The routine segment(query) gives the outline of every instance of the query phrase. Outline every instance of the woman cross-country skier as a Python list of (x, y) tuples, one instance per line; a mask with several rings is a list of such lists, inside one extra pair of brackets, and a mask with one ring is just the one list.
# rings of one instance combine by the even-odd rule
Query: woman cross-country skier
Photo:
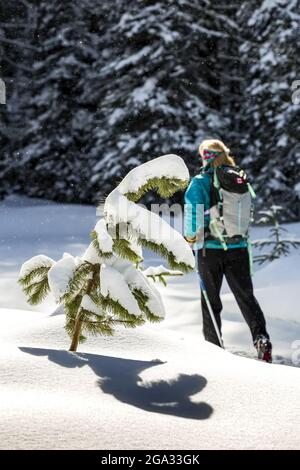
[[(221, 332), (221, 315), (222, 305), (220, 295), (221, 286), (224, 275), (244, 317), (250, 329), (254, 345), (257, 350), (259, 358), (268, 362), (272, 362), (272, 347), (266, 327), (264, 315), (259, 304), (254, 295), (251, 274), (252, 259), (250, 255), (248, 233), (251, 217), (251, 199), (255, 194), (243, 170), (236, 166), (229, 150), (221, 140), (204, 140), (199, 147), (199, 152), (203, 165), (199, 174), (192, 179), (185, 195), (185, 239), (192, 244), (198, 243), (198, 269), (202, 282), (201, 299), (203, 322), (203, 332), (206, 340), (220, 346)], [(217, 326), (213, 323), (214, 318)]]

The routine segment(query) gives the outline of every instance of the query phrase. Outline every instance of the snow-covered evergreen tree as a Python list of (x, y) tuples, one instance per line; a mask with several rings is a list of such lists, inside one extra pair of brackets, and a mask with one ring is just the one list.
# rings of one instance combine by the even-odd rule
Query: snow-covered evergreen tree
[[(35, 256), (23, 264), (20, 273), (20, 282), (30, 304), (36, 304), (42, 301), (51, 291), (58, 303), (64, 306), (66, 317), (66, 329), (72, 339), (70, 350), (77, 351), (78, 343), (84, 341), (86, 333), (111, 335), (115, 325), (120, 324), (129, 327), (135, 327), (148, 320), (153, 322), (160, 321), (164, 315), (164, 307), (159, 293), (150, 279), (158, 279), (165, 283), (165, 276), (179, 275), (194, 268), (194, 256), (189, 246), (182, 236), (156, 214), (149, 211), (136, 203), (144, 193), (151, 189), (156, 190), (161, 197), (168, 197), (188, 184), (189, 176), (188, 170), (181, 158), (175, 155), (167, 155), (151, 161), (131, 171), (112, 192), (106, 199), (104, 207), (104, 218), (98, 221), (91, 235), (92, 241), (82, 257), (74, 257), (67, 253), (57, 262), (44, 255)], [(162, 267), (142, 269), (140, 264), (143, 259), (142, 249), (143, 245), (158, 252), (167, 259), (172, 270)]]
[(258, 262), (260, 264), (273, 261), (283, 256), (287, 256), (292, 248), (300, 248), (300, 239), (292, 236), (288, 236), (288, 230), (280, 225), (280, 217), (284, 211), (283, 207), (272, 205), (270, 209), (258, 212), (261, 216), (257, 223), (260, 224), (272, 224), (269, 230), (269, 236), (270, 237), (253, 241), (252, 245), (260, 250), (268, 247), (270, 251), (254, 256), (254, 262)]
[(241, 109), (240, 117), (243, 121), (243, 134), (242, 142), (245, 147), (246, 156), (244, 162), (251, 172), (255, 182), (258, 196), (258, 203), (261, 207), (268, 201), (284, 207), (284, 211), (282, 215), (284, 219), (298, 218), (300, 214), (299, 193), (296, 186), (299, 180), (300, 164), (300, 111), (299, 104), (294, 103), (292, 99), (293, 90), (292, 86), (294, 81), (299, 79), (300, 60), (298, 50), (300, 11), (300, 0), (278, 0), (271, 1), (263, 0), (257, 0), (253, 2), (244, 2), (238, 16), (243, 34), (247, 39), (241, 46), (242, 61), (244, 65), (245, 75), (244, 103)]
[[(37, 26), (37, 50), (34, 56), (34, 79), (30, 90), (31, 96), (28, 102), (22, 100), (22, 108), (26, 122), (26, 131), (22, 141), (19, 160), (20, 182), (27, 194), (37, 196), (67, 201), (76, 200), (84, 200), (87, 184), (87, 176), (90, 172), (89, 163), (88, 146), (94, 111), (99, 104), (95, 101), (82, 102), (82, 97), (89, 72), (98, 54), (101, 31), (97, 30), (98, 21), (97, 12), (98, 7), (90, 0), (79, 2), (54, 0), (53, 2), (41, 1), (38, 9)], [(97, 19), (95, 26), (93, 23), (94, 15)]]
[(13, 150), (18, 148), (24, 128), (24, 120), (19, 111), (20, 97), (24, 99), (28, 99), (28, 95), (27, 91), (30, 87), (30, 81), (32, 73), (31, 62), (34, 47), (33, 42), (33, 34), (35, 23), (35, 0), (17, 0), (12, 3), (0, 0), (0, 78), (5, 81), (6, 91), (6, 105), (0, 105), (0, 146), (1, 150), (0, 155), (0, 197), (10, 191), (17, 187), (17, 177), (15, 169), (17, 162), (13, 156)]
[(38, 51), (34, 55), (34, 80), (31, 87), (31, 97), (22, 102), (26, 132), (21, 144), (16, 151), (21, 186), (26, 194), (68, 201), (95, 201), (112, 189), (115, 180), (120, 178), (134, 166), (162, 153), (174, 151), (183, 155), (191, 168), (198, 166), (197, 145), (200, 139), (209, 135), (225, 137), (230, 129), (229, 109), (233, 102), (233, 91), (238, 77), (226, 71), (226, 67), (234, 70), (237, 46), (234, 16), (236, 7), (224, 7), (224, 0), (216, 4), (208, 0), (187, 0), (163, 2), (159, 0), (119, 0), (111, 9), (111, 2), (96, 0), (46, 2), (42, 0), (39, 4), (37, 25)]
[[(109, 192), (129, 169), (162, 153), (174, 152), (182, 155), (191, 170), (199, 168), (197, 145), (202, 138), (217, 137), (224, 139), (238, 160), (251, 174), (258, 195), (257, 202), (261, 209), (267, 200), (283, 206), (285, 219), (299, 217), (299, 186), (296, 181), (299, 170), (299, 104), (292, 100), (299, 67), (299, 56), (296, 50), (300, 0), (258, 0), (238, 2), (203, 0), (117, 0), (113, 2), (106, 0), (59, 1), (33, 0), (17, 0), (10, 5), (0, 0), (0, 6), (6, 6), (0, 12), (1, 71), (5, 69), (14, 82), (13, 95), (9, 89), (9, 99), (4, 116), (2, 108), (0, 171), (0, 194), (9, 190), (23, 192), (30, 195), (66, 201), (94, 202)], [(5, 135), (7, 126), (14, 132)], [(17, 27), (10, 27), (13, 17)]]
[[(231, 46), (233, 33), (237, 28), (234, 22), (234, 8), (224, 13), (220, 2), (185, 0), (167, 0), (131, 0), (119, 3), (119, 7), (103, 39), (102, 54), (96, 65), (99, 75), (86, 91), (101, 89), (100, 105), (97, 111), (98, 128), (94, 130), (94, 147), (90, 150), (95, 163), (93, 170), (93, 192), (101, 186), (104, 190), (110, 189), (110, 178), (119, 178), (129, 169), (156, 154), (173, 151), (185, 157), (191, 168), (198, 167), (197, 146), (200, 140), (208, 135), (225, 136), (229, 127), (228, 110), (229, 96), (226, 92), (236, 78), (224, 69), (234, 61), (234, 52)], [(102, 158), (98, 157), (103, 148)], [(108, 176), (103, 182), (103, 174)]]

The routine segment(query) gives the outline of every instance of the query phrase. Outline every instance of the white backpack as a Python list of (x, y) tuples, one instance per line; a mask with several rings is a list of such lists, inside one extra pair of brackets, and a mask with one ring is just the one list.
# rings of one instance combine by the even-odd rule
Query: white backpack
[(236, 242), (242, 239), (247, 239), (250, 226), (252, 219), (252, 199), (256, 196), (247, 178), (245, 172), (236, 166), (228, 166), (223, 165), (214, 169), (214, 173), (211, 184), (211, 199), (210, 216), (209, 233), (211, 237), (219, 240), (225, 249), (227, 249), (227, 244)]

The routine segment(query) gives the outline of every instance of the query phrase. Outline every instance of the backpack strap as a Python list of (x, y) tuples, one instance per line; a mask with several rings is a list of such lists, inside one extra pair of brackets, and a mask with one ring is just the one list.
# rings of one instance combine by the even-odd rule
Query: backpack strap
[(250, 194), (253, 199), (256, 198), (256, 194), (252, 186), (248, 181), (247, 184), (248, 190)]
[[(213, 174), (211, 178), (211, 198), (218, 206), (218, 208), (220, 216), (220, 220), (224, 219), (223, 218), (223, 201), (222, 194), (220, 190), (221, 186), (218, 178), (216, 168), (214, 168), (214, 170)], [(210, 225), (212, 225), (215, 233), (216, 233), (218, 239), (222, 246), (225, 251), (228, 249), (225, 239), (223, 235), (218, 228), (217, 219), (213, 219), (210, 221)], [(217, 194), (217, 198), (214, 196)]]
[(214, 226), (214, 229), (221, 244), (224, 250), (226, 251), (228, 248), (224, 238), (222, 234), (219, 230), (217, 226), (217, 220), (215, 219), (211, 221), (210, 224)]
[(216, 168), (214, 168), (213, 179), (213, 185), (219, 192), (220, 187), (220, 183), (218, 178)]

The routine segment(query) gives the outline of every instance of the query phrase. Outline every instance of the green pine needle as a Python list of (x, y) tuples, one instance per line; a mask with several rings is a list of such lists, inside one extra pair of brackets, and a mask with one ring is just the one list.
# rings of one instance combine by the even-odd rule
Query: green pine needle
[(194, 267), (193, 269), (191, 266), (181, 262), (177, 262), (173, 253), (167, 250), (167, 248), (162, 244), (156, 244), (155, 242), (147, 240), (144, 238), (139, 238), (138, 241), (143, 247), (151, 250), (157, 253), (161, 256), (166, 259), (171, 269), (178, 270), (179, 270), (186, 273), (193, 271)]
[(50, 289), (48, 279), (48, 272), (51, 266), (40, 265), (18, 280), (19, 283), (22, 287), (23, 291), (27, 298), (27, 302), (31, 305), (36, 305), (40, 303), (45, 299), (48, 294)]
[(103, 259), (103, 260), (111, 258), (111, 256), (114, 254), (111, 252), (103, 252), (100, 247), (100, 244), (99, 244), (97, 232), (94, 230), (90, 233), (90, 237), (92, 241), (92, 243), (99, 257)]
[(40, 281), (23, 288), (25, 295), (27, 295), (27, 302), (31, 305), (36, 305), (40, 303), (45, 299), (49, 292), (49, 286), (47, 277)]
[(74, 332), (78, 311), (79, 310), (82, 298), (82, 295), (77, 295), (72, 301), (64, 305), (64, 309), (66, 316), (66, 318), (65, 329), (69, 336), (72, 338)]
[(89, 281), (91, 276), (97, 268), (97, 265), (93, 265), (87, 262), (84, 262), (77, 267), (73, 274), (73, 276), (70, 280), (66, 290), (64, 294), (62, 295), (61, 300), (62, 303), (65, 304), (72, 302), (73, 298), (75, 297), (84, 290)]
[(87, 338), (87, 337), (82, 334), (79, 336), (79, 343), (81, 344), (86, 342)]
[(142, 324), (145, 322), (142, 318), (135, 315), (129, 313), (127, 309), (122, 306), (119, 302), (114, 300), (109, 297), (106, 297), (102, 299), (102, 304), (105, 311), (109, 311), (113, 313), (113, 314), (117, 316), (118, 320), (122, 320), (129, 321), (133, 323), (137, 326)]
[(155, 282), (158, 280), (160, 282), (165, 286), (167, 286), (167, 282), (165, 278), (166, 277), (177, 276), (181, 276), (184, 274), (182, 273), (170, 273), (166, 271), (160, 274), (152, 274), (146, 275)]
[(150, 310), (147, 304), (149, 300), (149, 297), (142, 290), (135, 288), (132, 292), (137, 301), (138, 304), (140, 309), (143, 313), (145, 313), (147, 319), (151, 322), (159, 322), (163, 319), (152, 312)]
[(51, 266), (40, 265), (32, 270), (24, 276), (22, 277), (18, 280), (19, 284), (23, 286), (27, 286), (36, 280), (43, 279), (47, 276)]
[(99, 335), (112, 336), (114, 332), (113, 327), (113, 322), (108, 320), (103, 315), (102, 317), (97, 315), (96, 320), (93, 320), (95, 317), (92, 312), (87, 313), (89, 312), (84, 311), (83, 328), (82, 326), (83, 331), (85, 331), (89, 334), (93, 336)]
[(143, 260), (142, 259), (138, 254), (133, 251), (130, 244), (130, 241), (129, 241), (125, 239), (115, 239), (113, 243), (113, 251), (121, 258), (126, 259), (132, 262), (133, 263), (139, 263)]
[(172, 196), (176, 191), (182, 190), (186, 188), (189, 182), (188, 180), (181, 180), (177, 178), (159, 177), (154, 177), (156, 178), (149, 179), (145, 185), (141, 186), (137, 192), (129, 192), (124, 195), (131, 201), (135, 202), (139, 201), (144, 194), (152, 190), (156, 190), (159, 195), (164, 198), (168, 198)]

